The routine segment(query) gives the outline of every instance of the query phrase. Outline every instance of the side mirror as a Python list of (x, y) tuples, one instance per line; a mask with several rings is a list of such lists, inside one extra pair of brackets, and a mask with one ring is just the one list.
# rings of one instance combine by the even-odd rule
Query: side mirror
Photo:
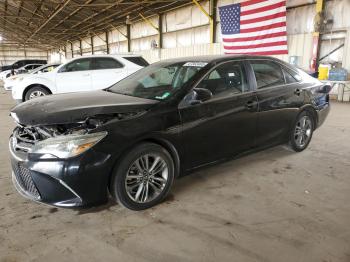
[(194, 88), (194, 92), (196, 93), (196, 97), (195, 99), (191, 101), (191, 105), (199, 104), (206, 101), (211, 99), (213, 96), (212, 92), (209, 90), (205, 88)]
[(323, 94), (327, 94), (331, 91), (332, 87), (331, 85), (327, 84), (325, 85), (324, 85), (316, 92)]

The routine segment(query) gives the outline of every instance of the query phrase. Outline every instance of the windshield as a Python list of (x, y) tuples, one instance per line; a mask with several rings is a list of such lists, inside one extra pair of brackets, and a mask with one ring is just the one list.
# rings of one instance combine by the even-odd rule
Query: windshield
[(41, 66), (29, 71), (30, 73), (34, 74), (39, 72), (39, 71), (43, 73), (45, 72), (49, 72), (53, 70), (54, 69), (60, 65), (58, 64), (54, 64), (50, 65), (44, 64), (46, 65)]
[(175, 92), (180, 89), (198, 72), (208, 63), (201, 62), (190, 62), (170, 63), (166, 63), (157, 63), (140, 70), (115, 84), (107, 90), (115, 93), (138, 97), (156, 100), (164, 100), (171, 97)]

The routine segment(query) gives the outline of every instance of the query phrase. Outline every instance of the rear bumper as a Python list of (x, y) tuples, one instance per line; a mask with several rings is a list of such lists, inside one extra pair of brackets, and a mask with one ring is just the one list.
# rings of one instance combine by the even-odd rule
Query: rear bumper
[(323, 105), (322, 108), (318, 109), (317, 111), (317, 115), (318, 119), (316, 128), (320, 127), (324, 122), (330, 111), (330, 105), (331, 104), (327, 103)]

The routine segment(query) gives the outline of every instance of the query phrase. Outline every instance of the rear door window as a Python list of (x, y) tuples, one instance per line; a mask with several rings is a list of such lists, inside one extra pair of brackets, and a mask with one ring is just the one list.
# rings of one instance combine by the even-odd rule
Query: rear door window
[(260, 89), (276, 86), (285, 84), (285, 81), (283, 73), (281, 68), (278, 64), (271, 61), (256, 60), (256, 61), (252, 60), (254, 61), (250, 61), (250, 63), (253, 69), (255, 76), (257, 84), (257, 88)]
[(97, 70), (110, 69), (114, 69), (121, 68), (124, 66), (120, 62), (115, 59), (106, 57), (102, 57), (100, 58), (94, 58), (94, 62), (92, 68), (92, 70)]
[(91, 60), (92, 59), (86, 58), (84, 59), (78, 59), (74, 61), (73, 61), (65, 66), (59, 71), (61, 72), (70, 72), (85, 71), (90, 70)]

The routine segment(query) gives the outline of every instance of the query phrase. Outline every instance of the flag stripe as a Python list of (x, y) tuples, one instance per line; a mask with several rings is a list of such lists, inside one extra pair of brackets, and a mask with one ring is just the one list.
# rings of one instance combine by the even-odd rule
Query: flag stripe
[[(241, 4), (241, 11), (245, 11), (256, 10), (263, 7), (270, 6), (277, 4), (284, 3), (284, 0), (270, 0), (266, 1), (249, 5), (245, 5), (243, 8)], [(274, 8), (268, 8), (270, 9), (274, 9), (277, 7), (272, 7)]]
[(267, 6), (266, 6), (259, 8), (254, 9), (245, 11), (241, 11), (241, 16), (243, 16), (257, 13), (272, 10), (270, 9), (275, 9), (279, 7), (283, 7), (285, 6), (285, 2), (283, 2), (285, 1), (281, 2)]
[(286, 12), (284, 11), (274, 14), (260, 17), (259, 17), (251, 19), (241, 20), (241, 25), (249, 24), (254, 23), (265, 21), (267, 20), (276, 18), (281, 17), (286, 17)]
[(286, 8), (285, 7), (281, 7), (277, 9), (274, 9), (263, 12), (252, 14), (241, 16), (240, 19), (241, 21), (245, 21), (245, 20), (257, 18), (270, 15), (273, 15), (280, 12), (286, 12)]
[[(283, 51), (287, 50), (287, 46), (283, 45), (284, 46), (265, 47), (251, 48), (235, 50), (228, 50), (229, 51), (234, 54), (238, 54), (240, 53), (245, 54), (251, 52), (258, 52), (275, 51)], [(223, 49), (227, 50), (226, 48), (226, 47)]]
[[(236, 40), (234, 39), (238, 39), (238, 41), (242, 41), (242, 39), (249, 38), (249, 37), (261, 39), (267, 37), (263, 35), (271, 35), (277, 33), (283, 33), (283, 35), (286, 35), (286, 27), (280, 27), (282, 28), (267, 29), (269, 30), (260, 31), (258, 35), (256, 32), (255, 32), (240, 34), (228, 35), (224, 35), (224, 41), (231, 41), (228, 39)], [(261, 36), (263, 37), (261, 38), (257, 38)]]
[(245, 29), (258, 28), (264, 26), (270, 26), (274, 24), (279, 23), (286, 22), (286, 17), (284, 16), (285, 17), (280, 17), (259, 22), (255, 23), (248, 24), (242, 25), (240, 26), (241, 32)]
[(277, 32), (279, 33), (274, 33), (270, 34), (262, 35), (255, 36), (242, 38), (228, 39), (223, 39), (224, 42), (233, 43), (237, 43), (241, 42), (244, 43), (246, 41), (256, 41), (256, 40), (260, 41), (264, 39), (267, 39), (282, 36), (286, 36), (286, 33), (284, 32)]
[[(286, 50), (279, 50), (275, 51), (269, 51), (259, 52), (261, 51), (257, 52), (248, 52), (244, 54), (248, 55), (257, 55), (266, 56), (279, 55), (288, 54), (288, 51)], [(225, 54), (234, 54), (231, 52), (225, 52)], [(239, 54), (238, 52), (237, 54)]]
[(240, 32), (243, 34), (244, 33), (248, 33), (261, 31), (277, 28), (286, 27), (286, 22), (281, 22), (277, 23), (272, 23), (274, 24), (259, 27), (243, 29), (242, 28)]
[[(275, 42), (264, 43), (253, 45), (249, 45), (249, 48), (253, 48), (268, 47), (283, 45), (287, 45), (287, 41), (279, 41)], [(232, 50), (236, 50), (245, 49), (248, 47), (246, 46), (225, 46), (225, 49)]]
[(265, 43), (277, 42), (282, 41), (287, 41), (287, 36), (285, 35), (281, 36), (268, 38), (264, 38), (255, 40), (246, 41), (232, 42), (225, 42), (225, 45), (228, 46), (247, 46), (260, 44)]
[(243, 7), (259, 3), (264, 2), (266, 2), (266, 0), (249, 0), (251, 1), (246, 1), (241, 3), (241, 7)]

